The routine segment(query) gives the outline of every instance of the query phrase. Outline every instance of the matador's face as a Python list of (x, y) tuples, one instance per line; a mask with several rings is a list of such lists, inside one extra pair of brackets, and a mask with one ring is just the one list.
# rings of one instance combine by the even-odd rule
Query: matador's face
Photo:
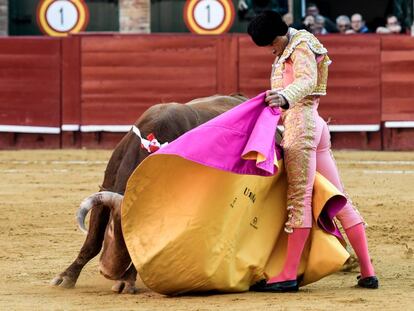
[(271, 50), (273, 55), (279, 56), (282, 54), (287, 45), (289, 41), (287, 35), (283, 35), (285, 36), (277, 36), (274, 40), (270, 45)]

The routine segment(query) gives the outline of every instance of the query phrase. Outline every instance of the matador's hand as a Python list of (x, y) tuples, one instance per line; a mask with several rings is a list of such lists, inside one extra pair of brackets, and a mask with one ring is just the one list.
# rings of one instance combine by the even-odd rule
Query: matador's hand
[(268, 105), (270, 107), (278, 107), (287, 106), (288, 103), (287, 102), (285, 98), (281, 95), (277, 93), (278, 92), (273, 90), (269, 90), (267, 91), (266, 92), (266, 96), (265, 101)]

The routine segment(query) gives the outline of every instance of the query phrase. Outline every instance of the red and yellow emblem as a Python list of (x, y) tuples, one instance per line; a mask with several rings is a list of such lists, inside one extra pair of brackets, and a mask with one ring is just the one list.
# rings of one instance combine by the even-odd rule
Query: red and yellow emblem
[(82, 0), (41, 0), (37, 8), (37, 22), (42, 32), (47, 35), (52, 36), (67, 36), (68, 34), (77, 33), (85, 29), (89, 21), (89, 11), (86, 3)]
[(187, 28), (193, 33), (205, 35), (215, 35), (227, 32), (233, 24), (235, 16), (235, 11), (234, 6), (231, 0), (187, 0), (184, 9), (184, 18)]

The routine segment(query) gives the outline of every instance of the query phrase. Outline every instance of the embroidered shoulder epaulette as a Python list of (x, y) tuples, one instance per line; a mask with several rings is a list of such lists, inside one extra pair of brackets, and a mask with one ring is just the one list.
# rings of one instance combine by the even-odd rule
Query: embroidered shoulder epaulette
[(314, 35), (305, 30), (296, 30), (291, 28), (290, 30), (291, 39), (289, 43), (285, 49), (278, 62), (279, 64), (283, 64), (292, 54), (297, 46), (304, 41), (314, 54), (315, 53), (316, 57), (321, 57), (323, 58), (318, 60), (318, 72), (317, 85), (311, 95), (326, 95), (328, 72), (328, 66), (332, 63), (327, 54), (327, 50)]

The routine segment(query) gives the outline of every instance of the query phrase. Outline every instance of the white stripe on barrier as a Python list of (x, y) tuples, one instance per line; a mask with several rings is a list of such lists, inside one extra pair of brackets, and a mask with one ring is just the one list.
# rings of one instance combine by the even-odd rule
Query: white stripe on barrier
[(353, 125), (328, 125), (329, 127), (330, 132), (375, 132), (380, 130), (380, 126), (381, 125), (377, 124), (366, 125), (362, 124), (359, 125), (357, 124)]
[[(371, 125), (329, 125), (329, 130), (333, 132), (374, 132), (380, 130), (380, 124), (373, 124)], [(81, 131), (84, 132), (104, 131), (113, 132), (128, 132), (131, 128), (131, 126), (115, 125), (90, 125), (86, 126), (81, 126)], [(279, 124), (278, 129), (282, 131), (284, 130), (284, 126)]]
[(8, 125), (0, 125), (0, 132), (4, 132), (25, 133), (29, 133), (50, 134), (59, 134), (62, 130), (58, 127), (53, 127), (33, 126), (28, 126)]
[(414, 121), (389, 121), (385, 122), (385, 127), (388, 128), (414, 128)]
[(80, 125), (78, 124), (63, 124), (61, 127), (62, 131), (79, 131), (80, 129)]
[[(68, 124), (64, 124), (60, 127), (62, 128), (54, 127), (27, 126), (7, 125), (0, 125), (0, 132), (34, 133), (58, 134), (62, 131), (71, 131), (92, 132), (113, 132), (126, 133), (131, 129), (131, 125), (88, 125)], [(381, 125), (329, 125), (329, 130), (332, 132), (372, 132), (379, 131)], [(403, 127), (407, 128), (414, 127), (414, 122), (385, 122), (385, 126), (389, 128), (399, 128)], [(279, 130), (283, 131), (284, 129), (283, 125), (278, 125)]]
[(81, 132), (98, 132), (102, 131), (109, 132), (126, 132), (130, 131), (131, 127), (131, 125), (81, 125), (80, 128)]
[[(372, 132), (379, 131), (380, 129), (380, 125), (374, 124), (372, 125), (328, 125), (330, 132)], [(278, 125), (278, 129), (282, 131), (284, 131), (284, 126), (282, 125)]]

